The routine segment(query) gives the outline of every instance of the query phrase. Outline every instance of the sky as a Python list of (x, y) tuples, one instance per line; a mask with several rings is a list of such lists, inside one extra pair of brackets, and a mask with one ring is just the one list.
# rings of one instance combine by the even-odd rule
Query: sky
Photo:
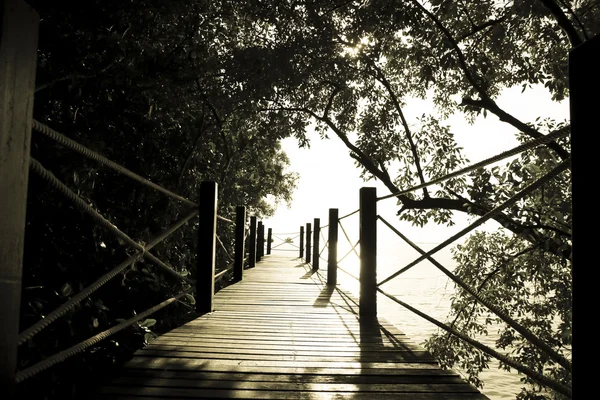
[[(329, 208), (338, 208), (340, 217), (358, 209), (359, 191), (360, 187), (377, 187), (377, 197), (391, 193), (382, 184), (374, 180), (364, 182), (360, 177), (360, 172), (343, 143), (332, 133), (329, 139), (321, 139), (315, 132), (308, 132), (311, 148), (299, 148), (296, 140), (292, 138), (284, 139), (281, 146), (291, 160), (289, 170), (299, 174), (298, 184), (289, 209), (286, 204), (280, 204), (274, 216), (263, 221), (266, 228), (272, 228), (275, 233), (296, 232), (308, 222), (312, 223), (314, 218), (320, 218), (321, 226), (327, 225), (328, 213)], [(459, 113), (446, 121), (460, 146), (464, 148), (464, 153), (472, 164), (519, 145), (514, 136), (515, 129), (489, 113), (486, 118), (480, 116), (473, 125), (468, 124)], [(511, 114), (525, 122), (532, 122), (538, 117), (551, 117), (557, 120), (569, 119), (568, 102), (558, 103), (551, 101), (549, 94), (543, 86), (521, 92), (521, 88), (506, 89), (497, 100), (498, 105)], [(466, 226), (468, 222), (466, 216), (455, 212), (455, 227), (446, 228), (431, 224), (422, 228), (413, 226), (406, 222), (400, 222), (396, 216), (398, 207), (394, 198), (378, 202), (378, 213), (396, 226), (412, 240), (418, 242), (439, 243)], [(416, 118), (434, 107), (425, 100), (414, 100), (403, 110), (409, 123), (416, 123)], [(496, 229), (495, 221), (487, 225), (487, 229)], [(356, 227), (351, 226), (347, 229), (357, 232)], [(390, 175), (394, 176), (394, 171), (390, 171)]]

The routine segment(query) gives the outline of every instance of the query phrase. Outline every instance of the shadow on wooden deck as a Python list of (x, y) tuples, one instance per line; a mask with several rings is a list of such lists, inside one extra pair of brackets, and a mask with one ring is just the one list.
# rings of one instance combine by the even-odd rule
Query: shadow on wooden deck
[(330, 288), (324, 285), (322, 275), (294, 259), (267, 255), (254, 269), (249, 270), (243, 281), (222, 290), (216, 295), (216, 310), (161, 336), (144, 349), (139, 350), (112, 381), (100, 388), (97, 399), (182, 399), (205, 398), (330, 399), (488, 399), (462, 380), (455, 372), (442, 370), (431, 356), (385, 320), (373, 318), (358, 318), (358, 301), (340, 288)]

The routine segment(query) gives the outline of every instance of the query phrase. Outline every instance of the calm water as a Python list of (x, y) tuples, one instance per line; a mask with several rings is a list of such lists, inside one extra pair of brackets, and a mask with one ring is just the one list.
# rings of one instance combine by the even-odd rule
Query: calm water
[[(428, 261), (424, 261), (382, 286), (385, 291), (417, 309), (443, 322), (450, 308), (450, 298), (454, 290), (454, 284), (447, 277)], [(379, 315), (395, 325), (412, 339), (421, 343), (438, 330), (436, 326), (380, 294), (378, 298), (378, 309)], [(489, 370), (482, 372), (481, 377), (485, 384), (481, 392), (493, 400), (505, 400), (514, 399), (522, 386), (517, 373), (511, 373), (498, 369), (498, 364), (492, 359)], [(392, 274), (418, 257), (418, 252), (397, 242), (378, 249), (378, 281)], [(339, 283), (358, 297), (358, 281), (339, 271), (338, 277)], [(455, 265), (448, 250), (443, 249), (433, 257), (448, 269), (453, 270)], [(339, 266), (358, 276), (358, 258), (352, 253)], [(493, 348), (494, 337), (490, 328), (490, 336), (481, 341)], [(338, 254), (342, 257), (350, 247), (341, 244)], [(422, 248), (427, 251), (435, 246), (423, 244)]]

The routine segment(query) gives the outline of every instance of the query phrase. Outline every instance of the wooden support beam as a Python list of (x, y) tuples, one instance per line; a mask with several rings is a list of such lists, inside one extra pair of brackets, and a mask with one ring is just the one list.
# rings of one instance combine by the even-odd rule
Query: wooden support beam
[(234, 267), (233, 277), (235, 282), (241, 281), (243, 277), (245, 250), (245, 239), (246, 207), (242, 206), (238, 206), (236, 209), (235, 232), (235, 244)]
[(329, 209), (328, 241), (328, 254), (327, 277), (327, 284), (334, 287), (337, 283), (337, 256), (338, 234), (338, 230), (339, 216), (338, 209)]
[(268, 228), (267, 241), (267, 243), (266, 248), (267, 246), (266, 254), (269, 255), (271, 254), (272, 233), (272, 228)]
[(360, 191), (359, 237), (360, 243), (360, 286), (359, 313), (361, 317), (377, 317), (377, 267), (377, 233), (376, 188), (368, 187), (362, 187)]
[(262, 221), (258, 221), (257, 231), (256, 248), (256, 262), (260, 261), (263, 255), (264, 245), (264, 227), (262, 223)]
[(0, 6), (0, 219), (0, 311), (2, 328), (0, 330), (0, 386), (5, 397), (11, 399), (15, 396), (15, 374), (17, 366), (17, 346), (19, 326), (26, 211), (34, 96), (39, 17), (23, 0), (4, 0)]
[(217, 212), (218, 198), (218, 184), (215, 182), (209, 182), (205, 181), (200, 184), (200, 213), (199, 238), (197, 268), (196, 299), (196, 311), (200, 313), (209, 313), (214, 311), (214, 281), (215, 267), (216, 245)]
[(320, 254), (319, 256), (320, 234), (320, 218), (314, 218), (313, 237), (313, 246), (312, 269), (317, 271), (319, 268)]
[(307, 223), (306, 226), (306, 263), (310, 263), (311, 261), (311, 237), (312, 233), (311, 228), (311, 223)]
[(248, 238), (249, 256), (249, 268), (254, 268), (256, 264), (257, 259), (256, 254), (256, 248), (257, 226), (257, 217), (253, 215), (250, 219), (250, 233)]
[(300, 226), (300, 230), (299, 251), (299, 258), (303, 258), (304, 254), (304, 226)]

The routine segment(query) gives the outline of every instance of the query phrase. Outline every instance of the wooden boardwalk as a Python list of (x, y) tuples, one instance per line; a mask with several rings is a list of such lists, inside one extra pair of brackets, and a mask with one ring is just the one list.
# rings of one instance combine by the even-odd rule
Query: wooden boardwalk
[(268, 254), (255, 268), (245, 271), (244, 280), (219, 291), (216, 296), (216, 311), (198, 318), (156, 339), (148, 346), (138, 351), (122, 370), (119, 377), (99, 390), (98, 399), (190, 399), (194, 398), (301, 399), (488, 399), (476, 389), (463, 381), (457, 373), (440, 369), (430, 354), (410, 340), (404, 334), (384, 320), (359, 321), (357, 301), (339, 288), (331, 289), (325, 286), (321, 275), (313, 272), (301, 259)]

